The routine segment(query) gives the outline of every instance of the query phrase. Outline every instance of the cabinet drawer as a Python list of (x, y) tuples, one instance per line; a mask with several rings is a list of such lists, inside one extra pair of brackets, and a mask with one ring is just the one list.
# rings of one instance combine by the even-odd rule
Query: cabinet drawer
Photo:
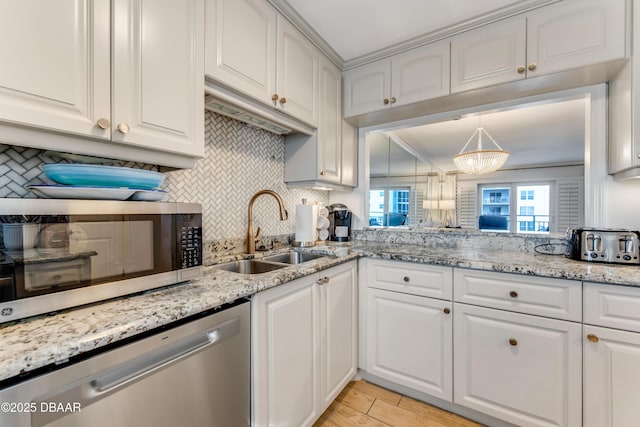
[(454, 269), (454, 301), (518, 312), (574, 321), (582, 321), (582, 292), (581, 282), (568, 280), (526, 276), (514, 274), (472, 270)]
[(445, 299), (451, 299), (452, 295), (452, 268), (448, 267), (425, 265), (403, 262), (380, 260), (374, 260), (367, 263), (367, 286), (375, 288), (382, 289), (423, 296)]
[(640, 332), (640, 288), (623, 286), (608, 285), (595, 283), (585, 282), (584, 287), (584, 323), (595, 325), (615, 328), (637, 332)]

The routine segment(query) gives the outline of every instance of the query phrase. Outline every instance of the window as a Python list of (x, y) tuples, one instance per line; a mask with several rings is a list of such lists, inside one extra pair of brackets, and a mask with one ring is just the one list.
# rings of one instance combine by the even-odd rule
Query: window
[(369, 217), (369, 224), (372, 226), (395, 226), (408, 224), (408, 218), (410, 202), (410, 190), (407, 188), (391, 188), (389, 189), (380, 189), (370, 190), (370, 195), (369, 204), (370, 208)]
[[(549, 233), (550, 228), (551, 196), (551, 183), (506, 183), (504, 184), (480, 185), (481, 191), (479, 229), (487, 231), (504, 231), (534, 233)], [(510, 195), (517, 195), (517, 197), (510, 197)]]

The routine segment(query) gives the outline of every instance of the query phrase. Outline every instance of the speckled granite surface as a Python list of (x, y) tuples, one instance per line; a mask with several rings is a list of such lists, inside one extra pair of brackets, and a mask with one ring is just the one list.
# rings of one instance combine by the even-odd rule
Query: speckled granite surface
[(570, 260), (561, 256), (541, 255), (528, 250), (506, 250), (503, 245), (473, 247), (465, 244), (429, 245), (422, 246), (405, 242), (393, 243), (387, 242), (356, 240), (353, 245), (317, 246), (313, 250), (334, 255), (259, 275), (248, 276), (224, 271), (211, 267), (205, 267), (203, 278), (191, 282), (82, 308), (0, 325), (0, 381), (54, 363), (60, 363), (71, 357), (167, 324), (252, 294), (361, 256), (513, 273), (636, 286), (640, 287), (640, 266), (624, 266), (593, 264)]

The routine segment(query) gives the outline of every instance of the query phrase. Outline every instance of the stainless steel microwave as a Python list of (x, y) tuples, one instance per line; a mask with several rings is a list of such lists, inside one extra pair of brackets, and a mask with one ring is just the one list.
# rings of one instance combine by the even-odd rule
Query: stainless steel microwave
[(0, 199), (0, 311), (0, 322), (4, 322), (121, 296), (181, 282), (197, 277), (201, 274), (202, 258), (202, 214), (200, 205), (187, 203), (131, 202), (93, 200), (11, 199)]

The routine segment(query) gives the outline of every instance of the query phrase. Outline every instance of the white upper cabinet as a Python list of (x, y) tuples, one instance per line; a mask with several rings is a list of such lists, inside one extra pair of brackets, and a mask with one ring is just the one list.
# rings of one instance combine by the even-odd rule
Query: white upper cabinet
[(206, 74), (221, 83), (306, 123), (315, 127), (318, 123), (319, 63), (319, 52), (302, 33), (296, 29), (265, 0), (207, 0), (206, 9)]
[(581, 0), (568, 2), (564, 1), (527, 14), (527, 76), (542, 75), (624, 58), (626, 54), (626, 0)]
[(318, 163), (318, 179), (340, 184), (341, 180), (342, 136), (342, 112), (341, 103), (342, 95), (341, 72), (336, 66), (323, 56), (320, 57), (320, 120), (318, 126), (319, 138), (317, 159)]
[(455, 93), (588, 66), (624, 58), (627, 50), (627, 41), (625, 0), (572, 0), (557, 3), (511, 19), (492, 24), (462, 34), (451, 39), (451, 92)]
[[(0, 7), (0, 52), (6, 60), (0, 68), (0, 122), (63, 132), (50, 137), (40, 132), (20, 136), (6, 142), (42, 148), (169, 165), (182, 166), (187, 163), (172, 160), (174, 152), (182, 159), (202, 156), (204, 151), (204, 116), (202, 75), (204, 68), (204, 0), (172, 1), (128, 0), (76, 0), (72, 1), (26, 2), (1, 2)], [(77, 137), (90, 137), (95, 141), (81, 140)], [(102, 144), (110, 141), (122, 144)]]
[(344, 73), (344, 117), (350, 117), (447, 95), (449, 94), (449, 40), (431, 44), (401, 54), (395, 55), (389, 60), (384, 60), (349, 70)]
[(110, 13), (108, 1), (75, 0), (71, 1), (58, 0), (34, 3), (6, 1), (0, 3), (0, 52), (4, 61), (0, 69), (0, 121), (110, 139), (110, 127), (104, 130), (95, 125), (101, 117), (110, 120)]
[(517, 18), (494, 24), (465, 33), (451, 40), (451, 92), (455, 93), (487, 86), (519, 80), (525, 78), (524, 65), (526, 61), (526, 23), (525, 18)]
[(206, 60), (205, 68), (206, 74), (227, 84), (268, 105), (273, 105), (272, 97), (276, 92), (276, 78), (275, 74), (277, 13), (266, 1), (256, 0), (206, 0)]
[(319, 64), (319, 52), (308, 40), (304, 35), (297, 30), (283, 17), (278, 16), (277, 59), (277, 108), (313, 126), (317, 126), (318, 122)]
[(202, 72), (204, 68), (203, 13), (204, 0), (192, 0), (177, 2), (170, 0), (115, 0), (113, 4), (114, 45), (112, 91), (113, 97), (112, 140), (124, 143), (199, 156), (204, 155), (204, 117)]

